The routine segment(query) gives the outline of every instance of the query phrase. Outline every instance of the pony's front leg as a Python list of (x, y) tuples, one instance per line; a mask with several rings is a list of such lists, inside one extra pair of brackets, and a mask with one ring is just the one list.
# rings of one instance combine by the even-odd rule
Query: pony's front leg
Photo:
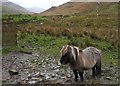
[(75, 76), (75, 80), (77, 83), (78, 75), (77, 70), (73, 70)]
[(84, 73), (84, 71), (79, 71), (79, 74), (82, 81), (84, 81), (83, 75)]
[(92, 74), (94, 78), (96, 76), (96, 72), (95, 65), (92, 69)]

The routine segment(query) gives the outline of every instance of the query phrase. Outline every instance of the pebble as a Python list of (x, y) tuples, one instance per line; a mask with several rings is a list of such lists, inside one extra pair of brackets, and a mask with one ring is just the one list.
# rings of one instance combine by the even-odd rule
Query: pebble
[(40, 73), (40, 76), (43, 77), (44, 77), (46, 73)]
[(11, 69), (10, 71), (9, 69), (9, 74), (12, 75), (18, 75), (18, 71), (17, 70)]
[(52, 78), (53, 78), (57, 75), (54, 74), (52, 74)]
[(67, 74), (67, 78), (73, 77), (69, 74)]
[(27, 83), (32, 84), (34, 84), (38, 82), (36, 81), (30, 81)]
[(61, 76), (61, 79), (66, 79), (66, 76)]
[(55, 65), (50, 68), (52, 69), (57, 69), (61, 66), (55, 66)]
[(31, 54), (35, 57), (39, 57), (39, 55), (40, 54), (36, 53)]
[(60, 67), (61, 64), (58, 60), (58, 64)]
[(40, 82), (44, 80), (42, 78), (41, 79), (40, 77), (39, 80)]
[(57, 80), (55, 84), (62, 84), (66, 81), (61, 79), (59, 80)]
[(45, 76), (46, 81), (47, 80), (51, 78), (50, 77), (47, 73)]
[(39, 75), (41, 73), (38, 72), (33, 75), (34, 77)]
[(33, 77), (33, 78), (30, 79), (34, 80), (39, 80), (39, 78)]
[(42, 65), (43, 68), (45, 68), (45, 65)]
[(61, 70), (57, 69), (54, 71), (58, 72)]
[(105, 78), (109, 80), (110, 80), (112, 79), (108, 76), (108, 77)]
[(28, 76), (28, 79), (31, 79), (32, 77), (30, 73)]
[(45, 62), (44, 61), (44, 59), (40, 61), (42, 62), (41, 63)]

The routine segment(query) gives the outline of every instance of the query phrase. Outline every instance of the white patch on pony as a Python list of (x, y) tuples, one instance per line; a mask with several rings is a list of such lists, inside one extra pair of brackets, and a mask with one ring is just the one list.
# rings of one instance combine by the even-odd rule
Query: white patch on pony
[(60, 52), (61, 52), (61, 56), (66, 54), (64, 53), (67, 53), (68, 49), (68, 47), (70, 45), (65, 45), (67, 46), (63, 46)]
[(74, 60), (75, 61), (76, 61), (76, 57), (74, 49), (74, 47), (70, 46), (72, 51), (71, 50)]
[[(71, 52), (73, 56), (74, 61), (78, 60), (76, 58), (76, 56), (80, 56), (79, 55), (79, 48), (75, 46), (65, 45), (67, 46), (63, 46), (60, 52), (61, 52), (61, 56), (66, 54), (68, 50), (68, 46), (69, 47), (71, 48)], [(76, 54), (74, 48), (77, 50), (77, 55)]]
[(74, 47), (77, 51), (78, 56), (77, 54), (78, 57), (79, 55), (79, 48), (78, 47)]

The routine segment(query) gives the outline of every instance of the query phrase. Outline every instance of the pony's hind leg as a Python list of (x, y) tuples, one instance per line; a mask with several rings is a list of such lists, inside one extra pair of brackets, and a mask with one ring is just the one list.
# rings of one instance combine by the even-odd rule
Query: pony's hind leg
[(77, 83), (78, 75), (77, 70), (73, 70), (75, 76), (75, 80)]
[(92, 69), (92, 74), (94, 78), (96, 75), (96, 64)]
[(100, 76), (101, 74), (101, 60), (97, 62), (96, 67), (96, 76)]
[(85, 71), (79, 71), (79, 74), (82, 81), (84, 80), (83, 76), (84, 72)]

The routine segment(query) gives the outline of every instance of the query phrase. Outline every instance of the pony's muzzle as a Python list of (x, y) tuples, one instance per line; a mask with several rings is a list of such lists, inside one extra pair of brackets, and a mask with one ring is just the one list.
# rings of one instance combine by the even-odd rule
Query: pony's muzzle
[(60, 63), (64, 65), (65, 65), (65, 62), (61, 60), (60, 59)]

